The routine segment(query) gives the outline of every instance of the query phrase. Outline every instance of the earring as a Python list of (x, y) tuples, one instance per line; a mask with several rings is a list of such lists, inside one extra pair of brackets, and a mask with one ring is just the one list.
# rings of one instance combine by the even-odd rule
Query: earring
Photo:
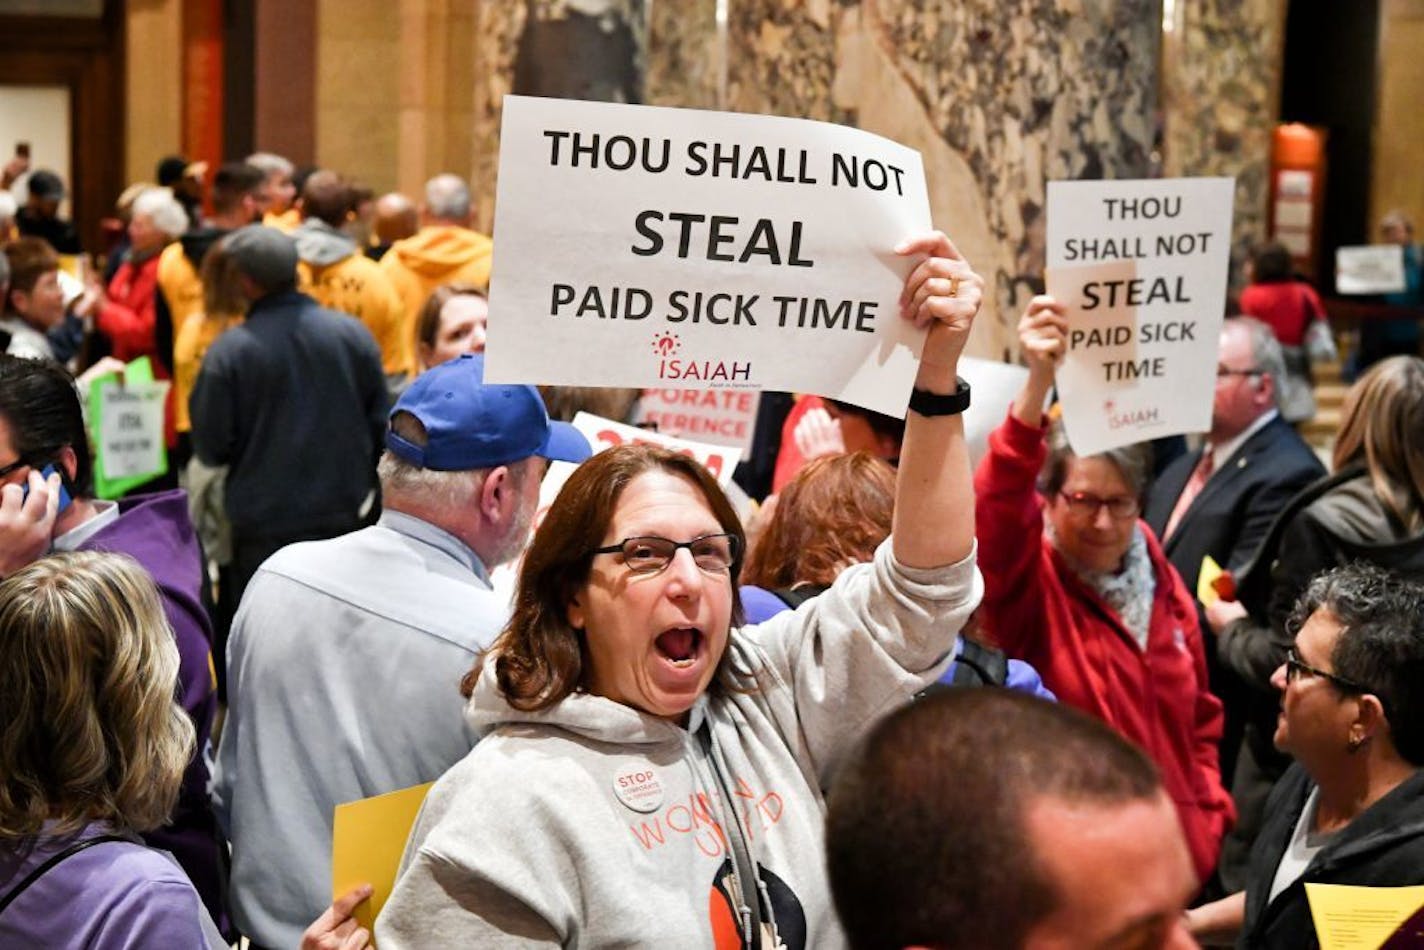
[(1347, 753), (1354, 754), (1369, 743), (1370, 737), (1366, 736), (1358, 738), (1352, 737), (1347, 741)]

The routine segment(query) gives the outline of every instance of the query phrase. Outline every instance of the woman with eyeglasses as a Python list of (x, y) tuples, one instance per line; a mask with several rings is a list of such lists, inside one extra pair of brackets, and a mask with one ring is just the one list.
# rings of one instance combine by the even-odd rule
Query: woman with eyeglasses
[(900, 317), (929, 328), (902, 452), (893, 534), (870, 563), (848, 568), (813, 605), (744, 627), (737, 587), (745, 539), (736, 514), (708, 472), (689, 457), (655, 448), (624, 446), (597, 455), (576, 469), (541, 523), (523, 560), (512, 618), (482, 664), (466, 676), (467, 718), (482, 741), (431, 790), (408, 843), (400, 879), (376, 926), (382, 950), (419, 946), (817, 948), (845, 945), (831, 905), (823, 848), (824, 791), (844, 754), (880, 718), (940, 675), (979, 593), (973, 548), (973, 506), (962, 418), (968, 387), (955, 381), (958, 359), (981, 300), (983, 282), (942, 234), (905, 241), (896, 251), (922, 258), (906, 279)]
[(976, 519), (985, 593), (981, 617), (986, 632), (1008, 655), (1031, 663), (1057, 698), (1103, 720), (1152, 756), (1176, 805), (1200, 881), (1210, 876), (1234, 811), (1220, 777), (1216, 746), (1222, 730), (1222, 705), (1208, 690), (1205, 656), (1194, 601), (1138, 511), (1151, 463), (1146, 446), (1137, 445), (1083, 458), (1071, 453), (1060, 425), (1047, 423), (1043, 407), (1068, 341), (1063, 305), (1049, 296), (1032, 299), (1018, 325), (1020, 345), (1030, 372), (1004, 423), (990, 436), (988, 450), (975, 473)]
[[(1188, 912), (1188, 927), (1207, 945), (1235, 940), (1238, 947), (1271, 950), (1309, 950), (1319, 945), (1305, 888), (1307, 884), (1393, 887), (1424, 884), (1424, 678), (1424, 586), (1366, 563), (1329, 570), (1312, 581), (1296, 604), (1288, 625), (1294, 641), (1271, 679), (1280, 700), (1273, 742), (1296, 760), (1270, 793), (1264, 824), (1253, 848), (1245, 891)], [(1417, 947), (1424, 927), (1416, 919), (1404, 928), (1408, 938), (1386, 946)]]

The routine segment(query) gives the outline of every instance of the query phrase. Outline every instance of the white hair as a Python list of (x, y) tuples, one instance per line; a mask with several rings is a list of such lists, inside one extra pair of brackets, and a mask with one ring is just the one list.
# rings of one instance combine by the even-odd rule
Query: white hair
[(276, 174), (280, 174), (286, 177), (291, 177), (294, 173), (295, 167), (291, 161), (275, 153), (259, 152), (247, 156), (246, 163), (259, 169), (269, 178)]
[(437, 219), (452, 221), (466, 221), (471, 215), (471, 196), (468, 184), (457, 175), (447, 173), (438, 175), (427, 182), (425, 188), (425, 208), (428, 215)]
[(131, 207), (131, 215), (135, 217), (141, 215), (147, 216), (158, 230), (162, 232), (170, 238), (176, 238), (188, 231), (189, 221), (187, 213), (175, 197), (171, 189), (166, 187), (152, 187), (141, 192), (134, 200)]

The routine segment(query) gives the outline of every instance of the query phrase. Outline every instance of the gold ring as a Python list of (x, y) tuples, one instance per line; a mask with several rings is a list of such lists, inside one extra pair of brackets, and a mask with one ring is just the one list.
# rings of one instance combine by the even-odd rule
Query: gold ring
[(959, 288), (960, 280), (959, 276), (950, 276), (950, 286), (948, 294), (949, 297), (956, 297)]

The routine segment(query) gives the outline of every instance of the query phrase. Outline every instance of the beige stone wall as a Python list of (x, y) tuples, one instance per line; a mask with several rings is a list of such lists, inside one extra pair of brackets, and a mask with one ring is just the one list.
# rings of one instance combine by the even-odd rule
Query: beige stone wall
[(320, 0), (318, 9), (315, 114), (315, 150), (318, 163), (349, 175), (380, 193), (395, 187), (398, 152), (398, 126), (396, 122), (400, 101), (401, 36), (399, 6), (384, 0)]
[(418, 198), (427, 179), (445, 171), (470, 175), (475, 121), (476, 29), (480, 0), (320, 0), (317, 36), (316, 163), (341, 171), (380, 192), (397, 189)]
[(1424, 155), (1424, 123), (1421, 119), (1420, 102), (1424, 87), (1424, 0), (1385, 0), (1382, 6), (1379, 97), (1374, 124), (1374, 153), (1370, 211), (1372, 228), (1390, 209), (1403, 209), (1415, 221), (1416, 239), (1424, 226), (1424, 173), (1420, 170)]
[(126, 92), (127, 130), (124, 163), (126, 181), (152, 180), (158, 160), (167, 155), (182, 153), (182, 0), (130, 0), (126, 5)]

